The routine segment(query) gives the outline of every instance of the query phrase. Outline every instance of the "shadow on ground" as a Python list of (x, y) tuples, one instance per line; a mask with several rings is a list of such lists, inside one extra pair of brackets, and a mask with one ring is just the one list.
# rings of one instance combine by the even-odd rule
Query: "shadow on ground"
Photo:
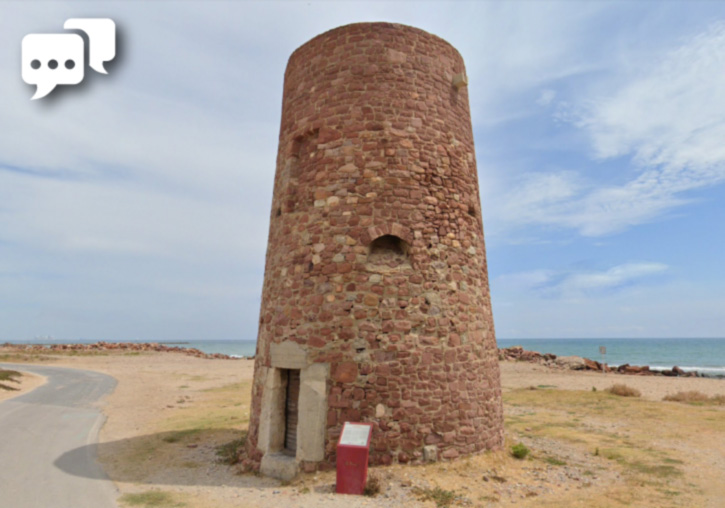
[[(235, 467), (223, 462), (219, 454), (220, 447), (227, 445), (227, 451), (237, 445), (244, 434), (236, 429), (185, 429), (176, 431), (158, 433), (80, 447), (67, 452), (56, 459), (53, 465), (68, 474), (91, 479), (110, 479), (117, 482), (154, 485), (219, 486), (266, 488), (280, 487), (278, 481), (251, 474), (238, 474)], [(99, 459), (106, 474), (87, 465)]]

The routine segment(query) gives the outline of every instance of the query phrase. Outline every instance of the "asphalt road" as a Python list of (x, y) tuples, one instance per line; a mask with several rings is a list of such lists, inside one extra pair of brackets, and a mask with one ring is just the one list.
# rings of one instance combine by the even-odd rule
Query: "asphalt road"
[[(104, 417), (96, 405), (102, 397), (112, 392), (116, 385), (116, 379), (100, 373), (64, 368), (0, 363), (0, 368), (26, 371), (48, 377), (46, 384), (24, 395), (0, 403), (0, 508), (116, 508), (117, 490), (95, 460), (95, 445)], [(68, 451), (83, 449), (83, 453), (71, 453), (73, 464), (58, 464), (60, 456), (68, 457)]]

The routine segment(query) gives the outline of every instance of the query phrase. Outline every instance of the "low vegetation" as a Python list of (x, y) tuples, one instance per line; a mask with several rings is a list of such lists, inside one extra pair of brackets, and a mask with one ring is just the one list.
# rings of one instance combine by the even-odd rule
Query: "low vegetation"
[(709, 396), (698, 391), (683, 391), (668, 395), (663, 398), (664, 401), (671, 401), (692, 404), (702, 404), (725, 405), (725, 395), (719, 395)]
[[(667, 404), (635, 397), (614, 396), (606, 391), (581, 391), (559, 390), (535, 391), (520, 389), (504, 393), (504, 402), (507, 409), (506, 430), (510, 438), (525, 437), (527, 445), (536, 449), (523, 464), (540, 463), (561, 468), (558, 474), (577, 474), (582, 489), (551, 497), (540, 495), (531, 501), (520, 499), (519, 505), (552, 508), (556, 506), (626, 507), (630, 506), (647, 507), (706, 506), (720, 496), (722, 469), (712, 465), (710, 457), (724, 453), (721, 437), (725, 429), (722, 408), (709, 401), (718, 397), (693, 397), (704, 401), (687, 404)], [(675, 398), (690, 400), (689, 396)]]
[(638, 390), (625, 384), (618, 383), (605, 390), (614, 395), (625, 397), (640, 397), (642, 393)]
[(182, 507), (186, 505), (180, 502), (176, 502), (171, 494), (159, 491), (148, 491), (140, 493), (125, 494), (118, 499), (123, 505), (132, 506), (148, 507), (171, 508)]
[(202, 429), (183, 429), (185, 430), (174, 431), (169, 433), (162, 438), (163, 441), (169, 443), (175, 443), (183, 440), (184, 438), (198, 434)]
[(10, 353), (4, 353), (0, 354), (0, 361), (16, 363), (30, 363), (28, 362), (37, 363), (57, 361), (57, 357), (53, 357), (45, 355), (33, 353), (24, 353), (12, 352)]
[(242, 437), (226, 443), (217, 447), (216, 452), (219, 462), (228, 465), (234, 465), (240, 462), (240, 451), (246, 441), (246, 432), (245, 430)]
[(439, 486), (434, 488), (416, 488), (413, 490), (415, 494), (420, 500), (425, 501), (429, 500), (434, 502), (438, 508), (445, 508), (451, 506), (452, 504), (458, 497), (455, 491), (442, 489)]
[(555, 457), (553, 457), (549, 456), (544, 458), (544, 462), (545, 462), (551, 465), (558, 466), (564, 466), (568, 463)]
[(513, 445), (511, 449), (512, 456), (518, 459), (525, 459), (529, 455), (530, 451), (528, 447), (522, 443), (518, 443)]
[(8, 382), (19, 383), (19, 378), (23, 376), (20, 372), (9, 370), (0, 369), (0, 390), (12, 391), (16, 391), (19, 389), (6, 383)]

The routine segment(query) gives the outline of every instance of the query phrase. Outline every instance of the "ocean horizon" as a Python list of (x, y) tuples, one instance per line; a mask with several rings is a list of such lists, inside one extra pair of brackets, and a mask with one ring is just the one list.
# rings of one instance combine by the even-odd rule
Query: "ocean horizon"
[[(542, 353), (552, 353), (558, 356), (579, 356), (605, 362), (612, 366), (624, 364), (637, 365), (647, 365), (654, 369), (668, 369), (677, 366), (687, 371), (694, 370), (708, 375), (725, 376), (725, 338), (588, 338), (584, 339), (570, 338), (504, 338), (496, 340), (499, 348), (518, 346)], [(108, 340), (104, 342), (155, 342), (160, 344), (198, 349), (208, 354), (219, 353), (237, 357), (250, 357), (256, 354), (256, 341), (244, 340), (200, 340), (168, 340), (164, 341), (144, 340), (134, 340), (122, 341)], [(99, 342), (98, 340), (83, 339), (72, 341), (42, 337), (33, 340), (19, 341), (9, 341), (15, 344), (89, 344)], [(604, 355), (600, 354), (600, 349), (603, 345), (606, 351)]]

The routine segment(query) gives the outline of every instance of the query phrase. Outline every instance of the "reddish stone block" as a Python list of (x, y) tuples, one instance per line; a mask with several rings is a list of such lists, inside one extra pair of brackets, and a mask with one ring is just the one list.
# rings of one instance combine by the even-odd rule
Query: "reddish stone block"
[(325, 127), (322, 127), (319, 132), (317, 142), (320, 144), (324, 144), (341, 138), (342, 134), (336, 130)]
[(337, 410), (333, 409), (329, 409), (331, 410), (328, 410), (327, 419), (327, 426), (329, 427), (336, 426), (338, 421), (337, 418)]
[(358, 373), (358, 367), (356, 363), (352, 362), (341, 362), (336, 365), (333, 370), (332, 379), (337, 382), (342, 383), (350, 383), (356, 380)]
[(328, 397), (328, 406), (331, 408), (346, 408), (351, 406), (351, 401), (347, 399), (342, 398), (338, 396), (334, 397)]
[(445, 459), (453, 459), (459, 456), (459, 451), (454, 448), (448, 448), (441, 453), (441, 457)]
[(364, 296), (363, 303), (368, 306), (375, 307), (379, 305), (379, 297), (373, 294), (368, 294)]
[(359, 371), (361, 375), (367, 375), (373, 372), (373, 365), (369, 364), (361, 364), (360, 367)]
[(442, 437), (439, 435), (435, 433), (429, 433), (425, 438), (425, 444), (428, 445), (432, 445), (440, 443), (442, 441)]

